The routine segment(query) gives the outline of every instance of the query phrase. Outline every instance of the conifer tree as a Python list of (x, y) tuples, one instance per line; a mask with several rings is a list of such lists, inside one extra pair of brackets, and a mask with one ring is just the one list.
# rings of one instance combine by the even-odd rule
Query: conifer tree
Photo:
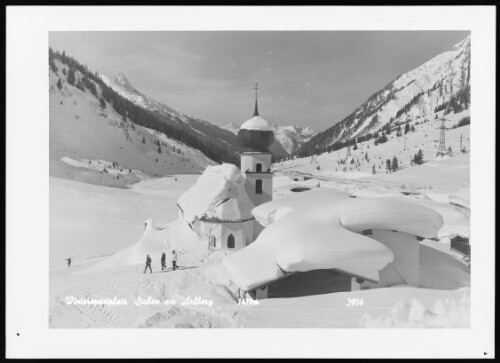
[(392, 169), (391, 159), (386, 159), (386, 168), (390, 173)]
[(51, 69), (54, 73), (57, 73), (58, 68), (57, 67), (55, 64), (54, 59), (52, 55), (52, 53), (50, 53), (49, 56), (49, 65)]
[(103, 99), (102, 94), (99, 99), (100, 105), (101, 108), (104, 109), (106, 108), (106, 104), (104, 98)]
[(85, 87), (83, 83), (82, 78), (78, 78), (78, 81), (77, 79), (75, 87), (84, 92), (85, 91)]
[(60, 77), (57, 83), (57, 86), (61, 91), (62, 87), (62, 83)]
[(399, 167), (398, 162), (398, 160), (396, 156), (394, 156), (392, 162), (392, 171), (397, 171), (398, 167)]
[(71, 68), (69, 68), (67, 80), (68, 83), (73, 86), (75, 85), (75, 71)]
[(413, 162), (417, 165), (421, 165), (423, 162), (423, 153), (421, 149), (419, 149), (418, 153), (414, 155)]

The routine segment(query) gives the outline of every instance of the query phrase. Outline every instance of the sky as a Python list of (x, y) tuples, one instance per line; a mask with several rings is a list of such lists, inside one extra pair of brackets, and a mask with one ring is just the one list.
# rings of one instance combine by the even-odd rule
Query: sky
[(112, 76), (123, 73), (137, 90), (181, 112), (221, 126), (233, 122), (238, 125), (252, 116), (255, 96), (254, 83), (259, 83), (259, 114), (271, 123), (281, 125), (309, 126), (317, 131), (321, 131), (342, 120), (371, 95), (392, 81), (398, 76), (415, 68), (438, 54), (448, 50), (468, 35), (468, 31), (220, 31), (126, 32), (50, 32), (49, 43), (53, 49), (65, 52), (98, 73)]

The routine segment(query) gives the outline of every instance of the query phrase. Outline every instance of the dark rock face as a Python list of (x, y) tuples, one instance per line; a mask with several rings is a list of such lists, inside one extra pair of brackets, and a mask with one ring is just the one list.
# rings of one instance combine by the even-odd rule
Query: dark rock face
[(240, 143), (244, 148), (249, 150), (256, 151), (269, 152), (269, 148), (274, 140), (274, 134), (272, 130), (267, 131), (257, 130), (253, 130), (241, 129), (238, 133), (238, 139)]

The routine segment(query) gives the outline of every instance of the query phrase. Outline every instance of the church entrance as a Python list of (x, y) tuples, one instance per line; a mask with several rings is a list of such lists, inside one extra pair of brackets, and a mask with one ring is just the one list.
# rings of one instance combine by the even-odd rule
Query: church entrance
[(230, 234), (227, 239), (227, 248), (235, 248), (235, 239), (233, 235), (231, 234)]

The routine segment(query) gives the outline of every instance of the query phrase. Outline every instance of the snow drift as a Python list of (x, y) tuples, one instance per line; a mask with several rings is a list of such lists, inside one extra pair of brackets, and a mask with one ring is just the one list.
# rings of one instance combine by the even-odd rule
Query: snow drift
[(295, 193), (291, 192), (285, 197), (262, 204), (253, 209), (252, 213), (258, 222), (263, 226), (267, 226), (285, 216), (294, 212), (299, 212), (302, 210), (312, 211), (318, 206), (318, 201), (326, 200), (327, 199), (331, 202), (348, 198), (350, 194), (332, 189), (320, 188), (316, 188), (308, 191)]
[(149, 254), (153, 260), (153, 265), (159, 261), (160, 257), (163, 252), (167, 253), (174, 249), (180, 252), (180, 255), (187, 254), (182, 259), (186, 261), (194, 260), (199, 261), (204, 252), (204, 250), (197, 237), (183, 221), (177, 220), (164, 227), (157, 226), (153, 219), (148, 219), (145, 223), (145, 230), (141, 239), (135, 244), (120, 251), (85, 270), (85, 272), (93, 272), (105, 270), (109, 270), (116, 267), (136, 265), (145, 263), (146, 257)]
[(360, 321), (360, 325), (365, 328), (470, 328), (470, 288), (462, 288), (462, 297), (456, 298), (437, 299), (430, 308), (426, 308), (418, 299), (414, 298), (409, 302), (402, 301), (396, 304), (391, 311), (389, 316), (383, 317), (373, 317), (369, 314), (365, 314)]
[(182, 194), (178, 201), (178, 205), (182, 211), (183, 217), (186, 222), (191, 224), (197, 219), (201, 219), (202, 217), (215, 218), (223, 220), (240, 220), (252, 218), (251, 210), (254, 206), (248, 196), (245, 189), (245, 181), (242, 176), (240, 171), (235, 165), (224, 163), (225, 164), (214, 166), (208, 166), (192, 187)]
[(358, 233), (366, 229), (379, 229), (394, 230), (425, 237), (435, 236), (443, 223), (442, 217), (436, 212), (428, 208), (397, 200), (382, 198), (364, 198), (354, 199), (338, 193), (332, 193), (317, 190), (302, 193), (298, 196), (285, 197), (280, 200), (267, 203), (255, 208), (253, 212), (257, 220), (264, 222), (267, 226), (254, 243), (226, 258), (223, 262), (232, 275), (235, 283), (245, 290), (249, 290), (283, 277), (288, 273), (308, 271), (318, 269), (338, 269), (374, 281), (379, 281), (379, 273), (394, 257), (392, 251), (382, 243)]

